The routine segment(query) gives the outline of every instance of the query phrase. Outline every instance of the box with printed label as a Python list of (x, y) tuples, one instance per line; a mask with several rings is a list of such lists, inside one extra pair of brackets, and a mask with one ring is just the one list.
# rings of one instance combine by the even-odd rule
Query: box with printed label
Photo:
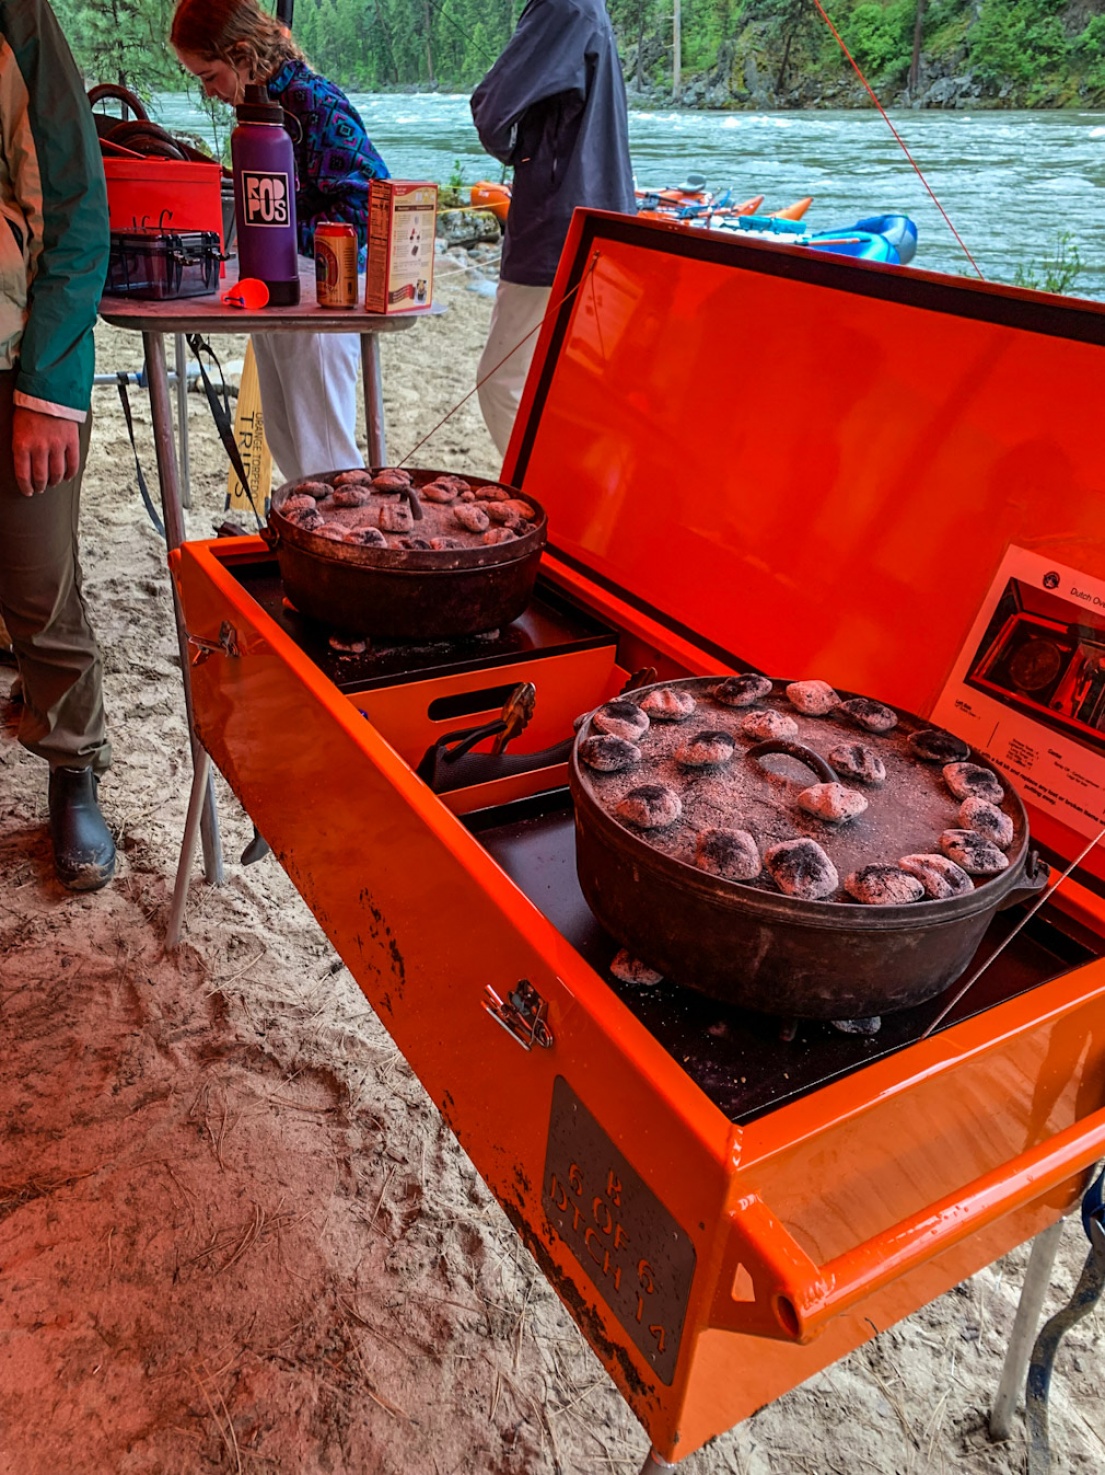
[(431, 306), (432, 296), (437, 200), (437, 185), (432, 183), (374, 179), (370, 185), (365, 308), (371, 313), (386, 314), (423, 310)]

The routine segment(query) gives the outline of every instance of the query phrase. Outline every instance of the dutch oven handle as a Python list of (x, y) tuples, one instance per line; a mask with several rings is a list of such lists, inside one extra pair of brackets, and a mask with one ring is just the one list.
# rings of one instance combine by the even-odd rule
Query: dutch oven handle
[(838, 782), (838, 776), (829, 763), (811, 748), (794, 741), (783, 739), (769, 739), (755, 745), (746, 751), (745, 757), (756, 762), (763, 756), (771, 754), (783, 754), (800, 762), (817, 774), (821, 782), (829, 783)]
[(1038, 896), (1046, 887), (1050, 879), (1051, 869), (1035, 850), (1029, 850), (1025, 860), (1024, 873), (1021, 883), (1003, 899), (997, 909), (999, 911), (1005, 910), (1021, 902), (1028, 901)]
[(742, 1196), (730, 1214), (728, 1236), (709, 1322), (712, 1327), (804, 1344), (818, 1336), (835, 1317), (1007, 1215), (1038, 1200), (1094, 1164), (1105, 1152), (1105, 1107), (824, 1264), (818, 1265), (754, 1191)]

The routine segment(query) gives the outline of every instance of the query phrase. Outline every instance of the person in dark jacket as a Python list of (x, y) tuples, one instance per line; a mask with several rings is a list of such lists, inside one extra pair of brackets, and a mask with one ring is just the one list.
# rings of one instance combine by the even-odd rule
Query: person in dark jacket
[[(342, 90), (310, 69), (287, 30), (253, 0), (178, 0), (169, 38), (183, 67), (199, 79), (207, 95), (231, 104), (242, 101), (246, 84), (264, 83), (267, 95), (298, 123), (298, 139), (293, 135), (296, 170), (296, 216), (300, 254), (312, 258), (315, 227), (321, 221), (341, 221), (356, 227), (361, 269), (365, 263), (368, 194), (371, 178), (388, 178), (388, 169), (369, 139), (362, 120)], [(284, 478), (296, 481), (313, 472), (361, 467), (364, 463), (355, 439), (360, 341), (359, 334), (256, 334), (253, 338), (267, 439)]]
[(106, 190), (95, 129), (80, 77), (47, 0), (0, 0), (0, 615), (8, 627), (22, 685), (19, 742), (50, 765), (48, 808), (57, 875), (72, 890), (94, 890), (114, 874), (115, 845), (97, 804), (97, 776), (110, 761), (101, 686), (102, 661), (82, 598), (77, 535), (80, 485), (87, 446), (94, 360), (93, 331), (110, 255)]
[(558, 262), (574, 208), (582, 205), (633, 214), (636, 204), (629, 153), (626, 93), (613, 31), (603, 0), (529, 0), (507, 47), (471, 97), (472, 116), (484, 148), (514, 171), (511, 202), (505, 232), (499, 285), (488, 338), (478, 369), (479, 396), (484, 418), (500, 452), (505, 453)]

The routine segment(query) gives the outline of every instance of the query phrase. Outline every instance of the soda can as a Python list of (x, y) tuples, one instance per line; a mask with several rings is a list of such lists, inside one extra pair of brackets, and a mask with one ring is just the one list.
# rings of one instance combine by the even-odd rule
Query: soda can
[(319, 222), (315, 228), (314, 245), (316, 269), (316, 298), (319, 306), (331, 309), (355, 308), (359, 292), (357, 267), (358, 247), (356, 230), (352, 225), (340, 222)]

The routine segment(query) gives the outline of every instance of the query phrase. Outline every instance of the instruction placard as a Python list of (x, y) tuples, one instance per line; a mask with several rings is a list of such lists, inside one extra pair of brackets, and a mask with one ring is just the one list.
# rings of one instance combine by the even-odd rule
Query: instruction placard
[(1010, 545), (932, 714), (933, 722), (953, 731), (1017, 779), (1025, 798), (1077, 832), (1091, 837), (1105, 825), (1105, 582), (1021, 548)]

